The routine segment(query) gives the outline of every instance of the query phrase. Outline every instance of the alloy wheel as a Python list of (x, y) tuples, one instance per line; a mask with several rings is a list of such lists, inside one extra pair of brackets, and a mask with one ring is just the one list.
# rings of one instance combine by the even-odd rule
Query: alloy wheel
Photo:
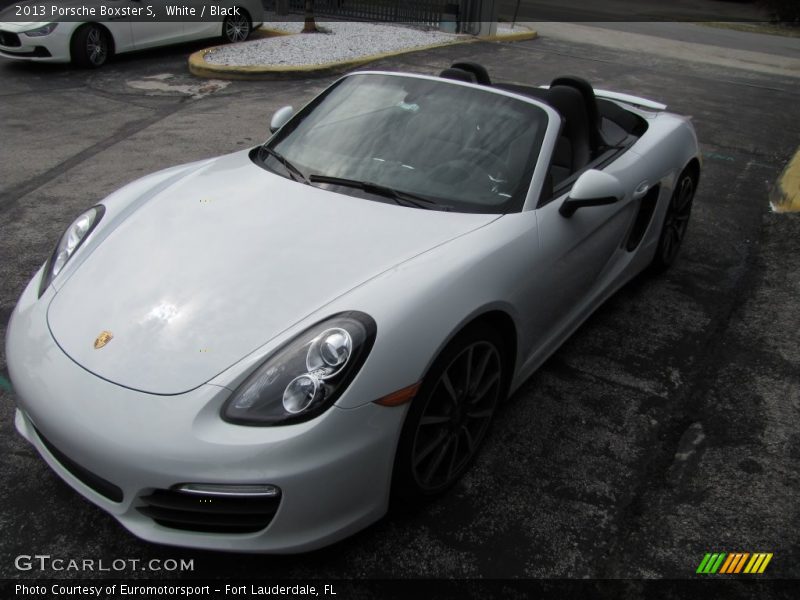
[(102, 31), (95, 27), (88, 34), (86, 40), (86, 48), (88, 60), (92, 65), (99, 66), (105, 63), (108, 55), (108, 43)]
[(664, 221), (660, 247), (661, 259), (664, 264), (669, 264), (673, 262), (679, 250), (687, 229), (691, 211), (695, 188), (694, 181), (690, 174), (685, 174), (681, 179), (677, 189), (671, 198)]
[(429, 494), (444, 489), (459, 477), (469, 464), (488, 428), (502, 388), (502, 362), (497, 348), (489, 341), (479, 341), (466, 346), (444, 370), (433, 387), (418, 424), (412, 448), (412, 470), (417, 486)]
[(243, 15), (239, 15), (231, 17), (225, 21), (225, 33), (226, 39), (230, 42), (240, 42), (246, 40), (250, 31), (250, 24), (248, 18)]

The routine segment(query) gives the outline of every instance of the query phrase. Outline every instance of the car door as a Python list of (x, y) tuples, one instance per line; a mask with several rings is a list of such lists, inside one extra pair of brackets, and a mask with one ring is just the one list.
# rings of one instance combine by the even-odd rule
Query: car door
[[(539, 304), (538, 327), (542, 339), (558, 344), (604, 299), (604, 293), (613, 285), (634, 256), (626, 247), (626, 242), (637, 214), (641, 198), (648, 189), (645, 181), (634, 183), (638, 169), (635, 164), (616, 172), (626, 192), (623, 198), (611, 204), (582, 207), (569, 217), (562, 216), (559, 209), (568, 196), (570, 189), (561, 189), (553, 197), (542, 201), (536, 209), (540, 244), (538, 260), (544, 285), (539, 288), (547, 291)], [(637, 156), (631, 153), (623, 162), (637, 162)]]
[[(152, 19), (148, 20), (144, 19), (139, 19), (131, 21), (133, 41), (136, 49), (140, 50), (169, 44), (178, 43), (187, 39), (184, 33), (185, 23), (171, 20)], [(136, 8), (140, 9), (146, 4), (140, 0), (127, 0), (127, 3)]]

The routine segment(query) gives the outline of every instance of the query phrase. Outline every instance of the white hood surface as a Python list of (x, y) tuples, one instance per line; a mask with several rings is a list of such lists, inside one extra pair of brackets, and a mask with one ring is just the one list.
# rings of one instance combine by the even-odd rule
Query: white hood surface
[[(416, 209), (337, 194), (288, 180), (253, 165), (243, 152), (210, 161), (154, 196), (118, 226), (64, 282), (48, 308), (48, 321), (55, 340), (73, 360), (100, 377), (129, 388), (159, 394), (178, 394), (200, 386), (330, 301), (380, 273), (439, 244), (493, 221), (497, 215), (465, 214)], [(114, 335), (104, 348), (94, 349), (95, 338), (105, 330)]]

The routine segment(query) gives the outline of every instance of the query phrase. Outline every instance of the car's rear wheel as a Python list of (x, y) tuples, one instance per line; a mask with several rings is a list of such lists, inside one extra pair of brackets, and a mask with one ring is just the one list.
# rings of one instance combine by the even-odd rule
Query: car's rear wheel
[(222, 37), (224, 42), (229, 43), (241, 42), (246, 40), (251, 35), (252, 25), (249, 15), (240, 8), (238, 14), (226, 17), (223, 23), (222, 32)]
[(502, 353), (502, 340), (496, 331), (485, 325), (479, 325), (459, 334), (445, 349), (433, 364), (409, 410), (402, 432), (395, 461), (392, 490), (394, 499), (407, 504), (417, 504), (446, 490), (459, 479), (472, 463), (488, 430), (498, 402), (507, 389), (507, 375)]
[(677, 257), (687, 229), (697, 185), (697, 175), (694, 168), (690, 167), (685, 168), (679, 177), (665, 214), (656, 252), (651, 264), (651, 269), (657, 272), (666, 270), (674, 263)]
[(86, 24), (77, 29), (71, 40), (70, 49), (72, 62), (77, 66), (83, 68), (99, 68), (107, 62), (112, 52), (112, 43), (109, 33), (102, 27), (96, 24)]

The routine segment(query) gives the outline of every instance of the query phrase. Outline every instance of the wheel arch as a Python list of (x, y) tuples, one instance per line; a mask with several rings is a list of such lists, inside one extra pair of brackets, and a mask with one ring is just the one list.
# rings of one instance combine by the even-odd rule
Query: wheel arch
[[(501, 403), (505, 400), (513, 380), (517, 351), (517, 328), (511, 314), (504, 309), (492, 306), (480, 309), (463, 320), (441, 344), (431, 358), (420, 381), (423, 387), (442, 357), (447, 356), (448, 350), (477, 328), (487, 328), (492, 330), (502, 342), (500, 350), (502, 365), (508, 372), (496, 402)], [(394, 509), (418, 505), (446, 490), (456, 481), (454, 480), (438, 491), (419, 493), (412, 491), (408, 486), (412, 472), (404, 459), (413, 448), (412, 444), (414, 425), (423, 413), (426, 402), (417, 394), (408, 405), (410, 407), (403, 416), (391, 469), (389, 504)], [(468, 459), (470, 464), (477, 453)], [(483, 434), (477, 444), (481, 443)]]
[(699, 184), (701, 170), (701, 166), (699, 158), (695, 156), (687, 163), (682, 172), (689, 170), (693, 173), (695, 181), (695, 185)]
[(95, 26), (101, 29), (106, 35), (109, 42), (109, 58), (113, 57), (116, 53), (116, 43), (113, 34), (103, 23), (94, 21), (88, 21), (80, 25), (73, 30), (70, 36), (69, 41), (70, 59), (74, 60), (72, 53), (72, 48), (75, 37), (81, 30), (88, 26)]
[(442, 342), (430, 358), (419, 381), (423, 381), (438, 358), (450, 345), (454, 340), (467, 331), (475, 327), (485, 325), (497, 331), (504, 342), (501, 352), (504, 365), (509, 373), (506, 382), (506, 393), (515, 379), (519, 350), (519, 338), (517, 324), (509, 311), (497, 306), (487, 306), (477, 310), (463, 319)]
[(509, 375), (507, 381), (508, 386), (513, 379), (517, 362), (518, 346), (518, 337), (516, 324), (511, 316), (506, 311), (495, 308), (479, 314), (462, 326), (459, 333), (472, 327), (484, 324), (498, 331), (503, 341), (502, 355), (503, 361)]

